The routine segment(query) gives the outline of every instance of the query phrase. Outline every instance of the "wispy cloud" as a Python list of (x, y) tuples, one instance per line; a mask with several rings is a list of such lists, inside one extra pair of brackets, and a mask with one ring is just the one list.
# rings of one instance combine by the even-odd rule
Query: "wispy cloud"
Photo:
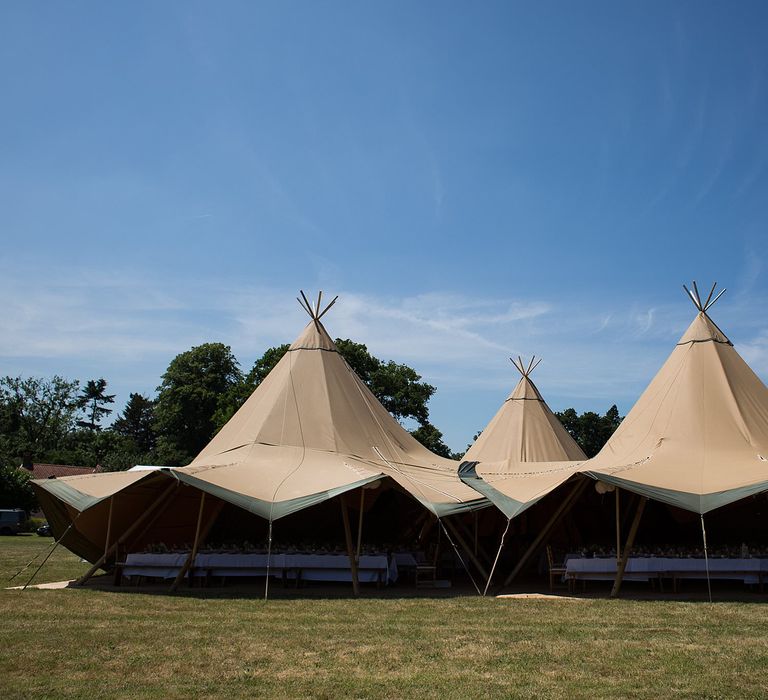
[[(333, 337), (348, 337), (366, 344), (375, 355), (413, 365), (428, 381), (455, 397), (469, 397), (484, 391), (492, 403), (503, 399), (517, 379), (507, 358), (535, 354), (545, 359), (536, 375), (540, 387), (554, 403), (588, 406), (585, 402), (619, 403), (626, 411), (660, 366), (691, 319), (693, 310), (683, 302), (643, 309), (611, 300), (591, 306), (541, 299), (477, 297), (438, 292), (409, 296), (378, 296), (339, 289), (340, 301), (324, 320)], [(229, 344), (246, 369), (268, 347), (294, 339), (308, 320), (295, 300), (295, 290), (227, 285), (197, 285), (147, 278), (139, 274), (92, 275), (79, 270), (45, 275), (45, 284), (26, 285), (23, 271), (0, 269), (0, 302), (5, 310), (0, 345), (4, 373), (44, 374), (63, 373), (80, 379), (104, 375), (123, 401), (130, 390), (151, 392), (172, 357), (194, 345), (216, 340)], [(754, 299), (732, 298), (728, 331), (745, 357), (763, 377), (768, 371), (768, 329), (764, 319), (754, 320)], [(456, 414), (454, 421), (475, 430), (490, 416), (457, 406), (440, 409)], [(458, 446), (465, 438), (447, 433)]]

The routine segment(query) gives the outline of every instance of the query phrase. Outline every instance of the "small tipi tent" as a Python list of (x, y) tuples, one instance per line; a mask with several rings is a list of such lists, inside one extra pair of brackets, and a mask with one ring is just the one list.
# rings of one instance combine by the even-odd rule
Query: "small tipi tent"
[(511, 360), (521, 376), (519, 382), (488, 425), (465, 455), (459, 473), (462, 480), (484, 495), (509, 518), (518, 515), (572, 476), (586, 456), (547, 405), (530, 376), (539, 363), (534, 356), (526, 367), (521, 358)]

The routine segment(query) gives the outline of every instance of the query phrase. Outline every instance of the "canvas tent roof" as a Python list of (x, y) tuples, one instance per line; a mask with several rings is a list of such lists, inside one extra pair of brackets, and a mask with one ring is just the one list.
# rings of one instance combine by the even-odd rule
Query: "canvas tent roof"
[(715, 301), (702, 302), (695, 287), (691, 295), (699, 311), (669, 357), (617, 430), (597, 456), (583, 466), (590, 476), (693, 512), (704, 513), (768, 488), (768, 389), (737, 352), (731, 342), (706, 313)]
[(512, 360), (521, 375), (519, 382), (482, 433), (466, 453), (459, 473), (463, 481), (484, 495), (509, 518), (514, 517), (571, 477), (586, 456), (549, 408), (529, 375), (538, 364), (533, 357), (527, 368), (519, 357), (517, 363)]
[(438, 517), (488, 505), (484, 498), (457, 479), (456, 462), (432, 454), (405, 430), (386, 410), (344, 360), (319, 319), (324, 314), (306, 304), (312, 320), (249, 399), (188, 467), (174, 470), (178, 478), (272, 520), (357, 487), (389, 477)]

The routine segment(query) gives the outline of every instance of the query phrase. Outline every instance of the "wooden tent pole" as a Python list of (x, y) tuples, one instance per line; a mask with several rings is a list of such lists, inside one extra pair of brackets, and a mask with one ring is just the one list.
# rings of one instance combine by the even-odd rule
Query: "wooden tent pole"
[(350, 565), (353, 591), (355, 596), (359, 596), (360, 592), (359, 585), (357, 562), (355, 556), (352, 539), (349, 515), (346, 501), (345, 494), (341, 494), (340, 499), (343, 523), (345, 532), (345, 536), (348, 556)]
[(626, 567), (633, 545), (643, 511), (648, 499), (646, 497), (642, 497), (639, 502), (624, 548), (623, 554), (618, 566), (615, 581), (610, 596), (612, 598), (618, 597)]
[(111, 537), (112, 514), (113, 510), (114, 494), (110, 497), (107, 529), (105, 543), (104, 551), (105, 556), (109, 548), (109, 544)]
[(170, 592), (174, 592), (182, 581), (193, 563), (196, 556), (199, 543), (202, 519), (204, 509), (206, 492), (201, 490), (200, 504), (193, 545), (191, 550), (184, 564), (177, 575), (170, 588)]
[[(472, 541), (473, 535), (468, 526), (459, 518), (456, 518), (454, 524), (464, 535), (467, 541)], [(486, 566), (489, 566), (492, 562), (492, 558), (488, 555), (487, 551), (478, 545), (476, 552), (479, 550), (479, 555)]]
[[(416, 539), (417, 542), (421, 544), (426, 538), (432, 528), (437, 523), (437, 519), (431, 512), (425, 511), (426, 516), (422, 527)], [(768, 498), (768, 492), (766, 497)]]
[[(130, 541), (129, 548), (140, 542), (143, 537), (163, 514), (171, 503), (173, 502), (173, 497), (175, 492), (179, 487), (181, 483), (180, 481), (176, 481), (175, 488), (164, 500), (161, 506), (157, 509), (152, 517), (147, 521), (145, 525)], [(126, 543), (129, 542), (126, 538)]]
[(617, 567), (621, 557), (621, 532), (620, 509), (620, 491), (619, 487), (615, 487), (615, 509), (616, 543), (616, 553)]
[(176, 486), (178, 482), (174, 478), (174, 482), (168, 486), (154, 502), (115, 542), (93, 565), (88, 571), (73, 584), (77, 586), (83, 585), (101, 566), (118, 546), (124, 542), (155, 510), (167, 494), (169, 494)]
[(486, 569), (467, 544), (454, 524), (447, 518), (443, 518), (442, 520), (449, 529), (465, 552), (466, 552), (470, 559), (475, 565), (482, 576), (487, 580), (488, 577), (488, 573)]
[(556, 524), (566, 515), (588, 483), (587, 479), (583, 477), (573, 488), (566, 498), (564, 499), (536, 538), (520, 559), (517, 564), (502, 585), (502, 588), (507, 587), (519, 573), (525, 565), (530, 557), (538, 550)]
[(359, 560), (361, 553), (362, 538), (363, 524), (363, 519), (365, 496), (365, 491), (364, 487), (361, 487), (360, 500), (360, 508), (358, 524), (358, 528), (357, 547), (356, 552), (357, 560)]

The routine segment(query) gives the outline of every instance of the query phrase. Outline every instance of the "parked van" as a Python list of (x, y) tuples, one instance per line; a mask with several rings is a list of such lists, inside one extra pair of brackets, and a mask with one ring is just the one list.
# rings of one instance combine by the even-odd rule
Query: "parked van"
[(19, 533), (23, 524), (26, 519), (26, 514), (24, 510), (18, 509), (0, 509), (0, 535), (10, 535)]

